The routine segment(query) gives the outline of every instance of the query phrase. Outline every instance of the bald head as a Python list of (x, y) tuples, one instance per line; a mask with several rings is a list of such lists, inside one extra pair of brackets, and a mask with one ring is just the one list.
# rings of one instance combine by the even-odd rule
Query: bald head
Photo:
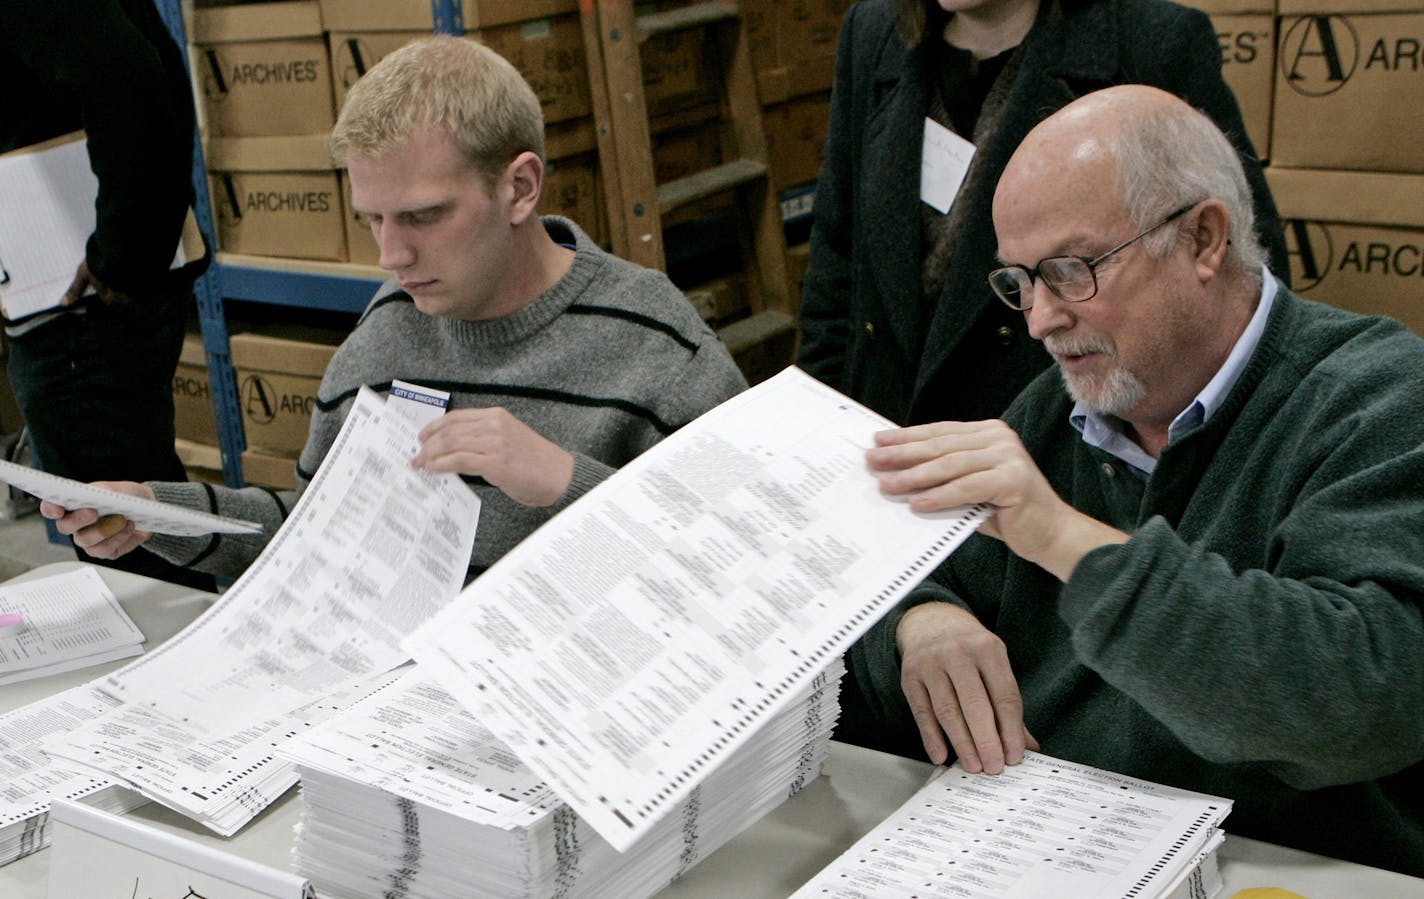
[[(1043, 121), (1027, 135), (1006, 166), (994, 197), (995, 228), (1015, 227), (1007, 222), (1040, 192), (1052, 188), (1066, 204), (1110, 205), (1129, 228), (1144, 229), (1176, 207), (1210, 198), (1221, 200), (1230, 216), (1230, 244), (1224, 268), (1234, 276), (1254, 281), (1266, 255), (1254, 233), (1254, 213), (1250, 189), (1236, 150), (1211, 120), (1169, 92), (1143, 85), (1118, 85), (1083, 96)], [(1169, 230), (1144, 240), (1150, 252), (1165, 253), (1172, 236)]]

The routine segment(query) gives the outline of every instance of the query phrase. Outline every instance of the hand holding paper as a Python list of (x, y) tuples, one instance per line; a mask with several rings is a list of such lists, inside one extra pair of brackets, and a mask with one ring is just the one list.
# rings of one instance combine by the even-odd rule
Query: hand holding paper
[[(84, 484), (0, 459), (0, 482), (16, 486), (50, 504), (50, 518), (60, 518), (67, 512), (71, 514), (85, 513), (64, 526), (73, 525), (75, 530), (100, 523), (106, 539), (117, 535), (115, 519), (102, 524), (105, 516), (117, 515), (125, 519), (124, 526), (131, 524), (135, 532), (158, 533), (182, 536), (195, 536), (212, 533), (259, 533), (261, 527), (255, 523), (228, 518), (155, 501), (148, 487), (131, 482), (104, 482)], [(121, 484), (127, 485), (122, 492), (113, 488)]]

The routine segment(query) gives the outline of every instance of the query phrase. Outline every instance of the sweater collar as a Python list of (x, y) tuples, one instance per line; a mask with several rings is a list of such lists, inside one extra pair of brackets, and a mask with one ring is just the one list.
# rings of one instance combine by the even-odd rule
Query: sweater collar
[(497, 319), (474, 321), (435, 317), (435, 326), (440, 333), (461, 344), (472, 347), (508, 345), (520, 342), (550, 324), (583, 295), (605, 264), (605, 257), (591, 239), (572, 221), (559, 216), (542, 216), (542, 222), (556, 243), (573, 246), (575, 254), (571, 267), (554, 285), (530, 303), (510, 314)]
[[(1178, 414), (1169, 427), (1169, 445), (1205, 424), (1221, 408), (1232, 389), (1244, 374), (1262, 338), (1278, 288), (1277, 281), (1263, 265), (1261, 272), (1262, 291), (1255, 312), (1217, 373), (1184, 410)], [(1096, 412), (1076, 402), (1068, 418), (1085, 442), (1101, 449), (1130, 465), (1138, 473), (1146, 477), (1154, 471), (1158, 460), (1151, 457), (1127, 436), (1121, 420), (1114, 416)]]

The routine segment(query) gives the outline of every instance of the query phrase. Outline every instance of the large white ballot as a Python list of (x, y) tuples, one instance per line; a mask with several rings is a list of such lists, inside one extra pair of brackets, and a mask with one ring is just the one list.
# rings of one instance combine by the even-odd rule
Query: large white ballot
[(405, 642), (414, 658), (613, 846), (625, 851), (967, 537), (991, 510), (982, 506), (923, 516), (881, 493), (863, 458), (877, 431), (894, 425), (795, 369), (789, 369), (700, 417), (639, 457), (526, 539)]
[(1108, 897), (1204, 899), (1220, 888), (1213, 852), (1224, 838), (1217, 827), (1231, 810), (1231, 800), (1154, 783), (1029, 751), (1020, 764), (1006, 767), (1000, 776), (967, 773), (958, 765), (939, 769), (910, 800), (797, 891), (791, 899), (955, 899), (959, 897), (1018, 899), (1094, 899)]
[(282, 527), (248, 570), (200, 619), (155, 650), (95, 684), (122, 705), (44, 745), (68, 767), (87, 766), (228, 836), (237, 830), (297, 781), (294, 767), (276, 758), (272, 749), (368, 692), (383, 673), (406, 660), (399, 641), (453, 599), (464, 579), (478, 519), (479, 499), (453, 474), (434, 475), (410, 468), (419, 440), (371, 391), (362, 391), (322, 466)]

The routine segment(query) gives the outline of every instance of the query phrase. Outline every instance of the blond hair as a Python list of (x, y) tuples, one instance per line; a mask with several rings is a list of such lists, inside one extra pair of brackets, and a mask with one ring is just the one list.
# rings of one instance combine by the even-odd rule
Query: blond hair
[(377, 158), (408, 141), (421, 128), (435, 124), (449, 132), (464, 155), (486, 176), (493, 179), (520, 152), (531, 151), (543, 158), (544, 148), (542, 111), (537, 96), (510, 62), (480, 43), (451, 36), (434, 36), (416, 40), (385, 56), (355, 83), (349, 92), (330, 138), (331, 154), (339, 166), (353, 156)]

